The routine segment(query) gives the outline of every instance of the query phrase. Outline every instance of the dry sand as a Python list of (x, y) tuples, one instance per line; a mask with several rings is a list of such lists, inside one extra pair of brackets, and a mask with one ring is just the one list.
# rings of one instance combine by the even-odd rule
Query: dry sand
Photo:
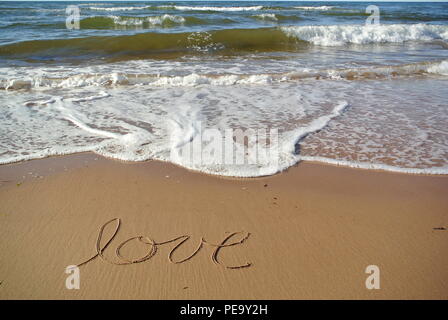
[[(155, 299), (344, 299), (387, 299), (448, 298), (448, 230), (442, 230), (448, 226), (448, 176), (420, 176), (361, 170), (307, 163), (303, 163), (277, 176), (254, 179), (227, 179), (195, 173), (162, 162), (126, 163), (104, 159), (89, 153), (0, 166), (0, 299), (82, 299), (86, 298)], [(170, 263), (169, 253), (184, 237), (173, 243), (158, 245), (151, 258), (142, 263), (123, 265), (109, 263), (122, 261), (116, 255), (116, 248), (125, 240), (138, 235), (146, 236), (143, 241), (160, 243), (180, 236), (192, 237), (173, 252), (172, 260), (176, 262), (189, 256), (197, 248), (203, 236), (206, 242), (195, 256), (182, 263)], [(121, 227), (104, 252), (104, 259), (99, 257), (80, 267), (80, 290), (68, 290), (65, 286), (65, 266), (79, 263), (96, 254), (96, 243), (100, 227), (113, 218), (121, 218)], [(123, 245), (121, 252), (124, 259), (138, 259), (155, 248), (135, 239)], [(367, 265), (377, 265), (380, 269), (380, 290), (366, 290)], [(230, 233), (244, 231), (230, 238), (226, 244), (247, 238), (243, 243), (218, 249), (210, 244), (220, 244)], [(105, 230), (101, 246), (112, 236), (114, 226), (111, 222)], [(229, 269), (247, 263), (252, 264), (247, 268)]]

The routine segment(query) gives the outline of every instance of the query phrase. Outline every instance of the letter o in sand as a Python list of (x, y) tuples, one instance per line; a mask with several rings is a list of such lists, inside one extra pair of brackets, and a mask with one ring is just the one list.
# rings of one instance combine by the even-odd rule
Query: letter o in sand
[[(155, 241), (147, 237), (141, 236), (137, 236), (128, 239), (123, 242), (117, 247), (116, 251), (116, 255), (122, 260), (130, 264), (135, 263), (140, 263), (150, 259), (152, 257), (156, 254), (157, 250), (156, 244)], [(140, 258), (131, 260), (128, 259), (123, 257), (120, 252), (124, 245), (136, 239), (137, 239), (141, 242), (152, 246), (149, 252), (144, 256)]]

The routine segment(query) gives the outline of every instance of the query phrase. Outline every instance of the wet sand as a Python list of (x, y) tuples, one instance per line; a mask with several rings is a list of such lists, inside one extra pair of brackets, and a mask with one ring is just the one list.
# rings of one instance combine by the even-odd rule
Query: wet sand
[[(406, 299), (448, 299), (448, 176), (423, 176), (354, 169), (311, 163), (302, 163), (276, 176), (252, 179), (228, 179), (196, 173), (163, 162), (127, 163), (105, 159), (92, 154), (80, 154), (0, 166), (0, 299), (86, 299)], [(98, 253), (96, 245), (100, 228), (111, 219), (120, 219), (119, 231), (113, 234), (119, 220), (106, 224), (99, 246), (101, 255), (80, 267), (80, 290), (67, 290), (66, 285), (66, 266), (79, 264)], [(368, 275), (364, 272), (368, 265), (377, 265), (380, 270), (380, 290), (367, 290), (365, 284)], [(142, 263), (125, 263), (146, 256)], [(111, 243), (102, 250), (109, 238)]]

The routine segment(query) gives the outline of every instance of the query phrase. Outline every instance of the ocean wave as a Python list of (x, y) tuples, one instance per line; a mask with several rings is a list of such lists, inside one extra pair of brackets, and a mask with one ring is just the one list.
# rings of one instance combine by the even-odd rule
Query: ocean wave
[(204, 6), (191, 6), (169, 5), (164, 5), (160, 6), (147, 6), (125, 7), (87, 7), (91, 10), (108, 11), (120, 11), (143, 10), (147, 9), (154, 10), (168, 10), (191, 11), (217, 11), (224, 12), (247, 11), (254, 11), (263, 9), (263, 6), (254, 6), (232, 7), (226, 7)]
[(252, 18), (265, 21), (269, 21), (273, 22), (284, 21), (300, 20), (301, 19), (297, 16), (295, 16), (289, 15), (289, 16), (271, 13), (262, 13), (264, 14), (253, 15)]
[[(308, 48), (312, 45), (329, 46), (340, 46), (346, 44), (376, 44), (399, 43), (410, 41), (440, 43), (443, 47), (448, 39), (448, 26), (442, 25), (412, 24), (412, 25), (395, 24), (374, 26), (351, 25), (313, 26), (296, 26), (250, 29), (228, 29), (214, 30), (207, 32), (193, 32), (171, 33), (150, 32), (131, 35), (76, 38), (66, 39), (24, 41), (0, 46), (0, 57), (15, 59), (42, 59), (48, 62), (52, 59), (85, 59), (101, 57), (101, 59), (128, 60), (146, 58), (166, 58), (168, 53), (172, 59), (187, 54), (214, 53), (232, 55), (240, 53), (261, 52), (290, 52)], [(122, 26), (143, 27), (159, 26), (166, 27), (184, 24), (193, 24), (212, 23), (193, 17), (185, 17), (174, 15), (162, 15), (147, 17), (127, 17), (117, 16), (86, 18), (80, 24), (87, 28), (111, 28)]]
[(436, 64), (434, 64), (427, 68), (427, 72), (437, 74), (444, 75), (448, 75), (448, 61), (443, 61), (443, 62)]
[[(381, 12), (381, 21), (396, 21), (419, 22), (444, 21), (448, 21), (448, 15), (441, 13), (438, 14), (434, 13), (429, 14), (421, 13), (410, 14), (406, 12), (399, 13), (395, 12)], [(362, 17), (366, 17), (370, 15), (370, 13), (367, 13), (363, 10), (349, 10), (345, 9), (343, 10), (331, 10), (320, 12), (320, 15), (325, 16), (330, 16), (343, 19), (358, 19)]]
[[(141, 28), (164, 27), (172, 27), (180, 25), (198, 25), (211, 23), (207, 20), (188, 16), (189, 17), (184, 17), (177, 15), (162, 14), (164, 15), (144, 16), (121, 16), (115, 15), (86, 17), (80, 21), (80, 29), (122, 29)], [(37, 23), (34, 21), (26, 23), (14, 23), (3, 26), (0, 26), (0, 29), (23, 27), (42, 28), (52, 28), (65, 29), (66, 27), (64, 22), (57, 22), (52, 24), (44, 23)], [(218, 23), (228, 23), (231, 21), (225, 21), (219, 20)]]
[(362, 68), (307, 70), (296, 72), (255, 74), (201, 74), (193, 73), (180, 76), (163, 76), (159, 74), (153, 74), (135, 73), (131, 74), (121, 73), (83, 73), (71, 76), (59, 77), (42, 75), (25, 78), (10, 77), (6, 79), (0, 79), (0, 89), (7, 90), (16, 90), (40, 88), (68, 88), (94, 86), (143, 85), (158, 87), (192, 87), (200, 85), (227, 86), (253, 84), (265, 84), (312, 79), (313, 80), (347, 80), (351, 81), (358, 80), (377, 79), (431, 75), (448, 76), (448, 60), (441, 61), (431, 61), (399, 65)]
[(295, 50), (301, 41), (290, 37), (277, 28), (262, 28), (258, 29), (227, 29), (204, 32), (167, 33), (151, 32), (132, 35), (77, 38), (67, 39), (25, 41), (17, 43), (0, 46), (0, 57), (10, 57), (14, 59), (27, 59), (31, 56), (38, 60), (40, 56), (47, 61), (52, 57), (57, 58), (74, 59), (79, 56), (83, 59), (99, 57), (103, 59), (108, 57), (125, 60), (140, 58), (164, 56), (169, 53), (173, 58), (188, 53), (196, 54), (200, 53), (227, 52), (232, 55), (239, 52), (264, 51), (290, 51)]
[[(174, 58), (184, 54), (211, 53), (227, 54), (232, 55), (246, 52), (285, 52), (308, 48), (312, 45), (329, 46), (340, 46), (346, 44), (354, 44), (358, 45), (369, 44), (403, 43), (408, 41), (425, 42), (439, 42), (444, 47), (448, 38), (448, 25), (412, 24), (385, 24), (376, 26), (352, 25), (310, 26), (296, 26), (250, 29), (228, 29), (214, 30), (207, 32), (193, 32), (171, 33), (150, 32), (131, 35), (75, 38), (65, 39), (24, 41), (0, 46), (0, 57), (15, 59), (44, 59), (47, 63), (51, 58), (60, 59), (67, 59), (112, 58), (116, 60), (127, 60), (151, 57), (155, 58), (160, 57), (166, 58), (167, 53)], [(165, 14), (160, 16), (138, 17), (110, 16), (85, 18), (80, 25), (86, 28), (111, 28), (122, 26), (145, 27), (158, 26), (166, 27), (185, 24), (193, 25), (214, 22), (192, 17), (186, 17)], [(283, 19), (280, 15), (270, 15), (265, 17)]]
[(185, 6), (173, 5), (171, 6), (159, 6), (156, 8), (164, 9), (168, 9), (186, 11), (220, 11), (224, 12), (245, 11), (255, 11), (263, 9), (263, 6), (255, 6), (233, 7), (226, 7), (204, 6)]
[(148, 85), (158, 87), (178, 87), (203, 85), (228, 86), (242, 84), (264, 84), (276, 81), (282, 81), (279, 78), (268, 74), (250, 75), (239, 75), (235, 74), (219, 75), (202, 75), (194, 73), (183, 76), (162, 76), (155, 74), (133, 74), (112, 73), (108, 74), (81, 74), (73, 76), (57, 78), (54, 77), (38, 76), (27, 79), (16, 78), (4, 79), (0, 79), (0, 89), (11, 90), (15, 90), (39, 88), (67, 88), (93, 86), (132, 85)]
[(278, 21), (278, 18), (276, 14), (269, 13), (265, 13), (265, 14), (254, 15), (253, 17), (257, 19), (271, 21)]
[(84, 18), (80, 23), (81, 28), (86, 29), (108, 29), (118, 27), (134, 27), (147, 28), (155, 26), (168, 27), (187, 24), (188, 25), (199, 24), (203, 24), (205, 20), (193, 17), (183, 17), (181, 16), (164, 14), (159, 16), (134, 17), (132, 16), (117, 16), (113, 15), (107, 16), (99, 16)]
[(135, 7), (87, 7), (87, 9), (101, 11), (128, 11), (139, 10), (143, 10), (151, 8), (150, 6), (137, 6)]
[[(364, 12), (366, 11), (359, 10), (361, 11), (353, 10), (349, 11), (343, 10), (345, 11), (335, 10), (330, 10), (322, 12), (319, 14), (325, 16), (344, 17), (345, 18), (350, 17), (354, 17), (356, 18), (361, 17), (365, 17), (370, 15), (371, 14)], [(385, 18), (383, 17), (386, 15), (382, 14), (381, 18)]]
[(304, 10), (306, 10), (313, 11), (311, 10), (324, 11), (331, 10), (337, 7), (333, 6), (297, 6), (293, 8)]
[(410, 41), (448, 40), (448, 26), (444, 25), (412, 24), (398, 24), (386, 25), (371, 25), (367, 26), (361, 25), (342, 25), (320, 26), (300, 26), (282, 27), (282, 29), (287, 35), (310, 42), (316, 45), (327, 46), (338, 46), (346, 44), (360, 44), (383, 43), (400, 43)]

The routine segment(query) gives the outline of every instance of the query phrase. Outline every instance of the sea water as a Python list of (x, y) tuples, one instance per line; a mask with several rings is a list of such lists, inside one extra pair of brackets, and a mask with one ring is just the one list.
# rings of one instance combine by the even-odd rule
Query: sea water
[[(58, 155), (89, 151), (113, 158), (129, 161), (162, 160), (207, 173), (230, 176), (254, 176), (278, 173), (304, 159), (354, 167), (414, 173), (448, 174), (448, 3), (330, 2), (233, 1), (107, 2), (8, 2), (0, 2), (0, 164)], [(205, 159), (194, 163), (172, 155), (173, 148), (201, 140), (203, 132), (211, 129), (224, 131), (231, 129), (277, 130), (274, 158), (264, 158), (256, 165), (218, 163)], [(67, 28), (68, 6), (79, 7), (79, 29)], [(366, 12), (367, 5), (376, 5), (379, 11), (379, 23), (365, 25), (372, 12)]]

